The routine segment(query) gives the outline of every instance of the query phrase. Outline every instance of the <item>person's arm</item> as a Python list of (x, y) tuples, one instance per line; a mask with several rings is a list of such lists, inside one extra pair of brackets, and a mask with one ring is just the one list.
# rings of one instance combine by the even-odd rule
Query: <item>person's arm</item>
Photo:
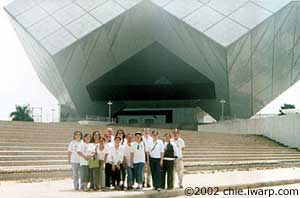
[(181, 148), (182, 146), (182, 151), (183, 151), (185, 147), (185, 143), (183, 139), (182, 139), (181, 143), (182, 142)]
[(68, 147), (68, 155), (67, 153), (68, 160), (69, 165), (71, 162), (72, 148), (72, 143), (70, 143)]
[(80, 151), (78, 151), (77, 154), (83, 158), (88, 161), (89, 160), (92, 158), (90, 156), (86, 156)]
[(161, 168), (163, 165), (164, 151), (164, 146), (162, 142), (161, 143), (160, 148), (161, 146), (161, 151), (160, 155), (161, 157), (160, 164)]
[(178, 158), (178, 148), (176, 144), (174, 143), (172, 143), (172, 147), (173, 145), (175, 159)]
[(71, 156), (72, 152), (68, 151), (68, 162), (70, 165), (71, 161)]
[(134, 156), (134, 152), (131, 152), (130, 155), (130, 167), (133, 168)]
[(128, 160), (126, 156), (124, 156), (123, 161), (123, 163), (126, 169), (128, 166)]

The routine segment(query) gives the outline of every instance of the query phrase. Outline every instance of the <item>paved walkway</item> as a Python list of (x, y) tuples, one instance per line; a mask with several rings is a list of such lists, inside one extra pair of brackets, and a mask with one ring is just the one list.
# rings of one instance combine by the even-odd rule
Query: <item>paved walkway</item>
[[(120, 191), (98, 192), (74, 192), (72, 189), (72, 183), (71, 179), (67, 179), (63, 180), (57, 180), (45, 181), (34, 183), (6, 182), (0, 182), (0, 197), (11, 198), (63, 198), (70, 197), (74, 198), (115, 197), (168, 197), (183, 196), (184, 194), (183, 190), (178, 189), (171, 191), (164, 190), (159, 193), (149, 189), (140, 192), (134, 191)], [(222, 189), (229, 187), (247, 188), (247, 186), (255, 187), (257, 188), (271, 185), (275, 186), (286, 184), (298, 188), (300, 193), (300, 184), (291, 185), (294, 183), (300, 183), (300, 168), (283, 168), (281, 169), (266, 170), (244, 171), (223, 172), (209, 173), (202, 173), (189, 175), (185, 175), (184, 182), (184, 187), (209, 187), (216, 186)], [(206, 196), (210, 198), (215, 196)], [(292, 196), (283, 196), (287, 198)], [(193, 196), (196, 197), (204, 197), (202, 196)], [(268, 197), (266, 196), (257, 196), (260, 197)], [(216, 196), (219, 197), (225, 197), (223, 196)], [(225, 196), (228, 197), (234, 197), (232, 196)], [(271, 187), (276, 188), (278, 187)]]

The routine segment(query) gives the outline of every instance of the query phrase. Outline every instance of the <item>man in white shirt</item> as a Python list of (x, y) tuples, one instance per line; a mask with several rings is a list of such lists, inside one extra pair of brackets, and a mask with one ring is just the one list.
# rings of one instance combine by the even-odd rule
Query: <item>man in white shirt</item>
[(134, 173), (136, 181), (138, 185), (137, 190), (142, 190), (143, 187), (142, 187), (144, 171), (144, 167), (146, 159), (146, 146), (142, 139), (142, 135), (140, 132), (136, 132), (135, 135), (136, 142), (132, 145), (133, 149), (132, 150), (131, 161), (134, 165)]
[(183, 139), (179, 137), (179, 130), (177, 129), (175, 129), (173, 133), (174, 137), (171, 141), (172, 141), (176, 144), (178, 151), (178, 158), (175, 162), (174, 169), (174, 176), (176, 172), (178, 177), (179, 183), (178, 182), (179, 188), (183, 188), (183, 182), (184, 170), (183, 155), (182, 153), (185, 147), (185, 143)]
[(158, 191), (162, 190), (161, 189), (161, 169), (163, 165), (164, 149), (164, 145), (162, 141), (163, 140), (158, 139), (159, 132), (157, 131), (153, 131), (152, 133), (153, 141), (148, 148), (147, 156), (148, 154), (149, 156), (150, 160), (150, 165), (152, 176), (152, 181), (154, 189), (155, 189)]
[[(147, 163), (147, 158), (146, 160), (145, 166), (144, 169), (145, 167), (145, 172), (144, 177), (146, 180), (145, 182), (144, 180), (144, 185), (145, 183), (147, 184), (143, 186), (145, 187), (149, 187), (147, 188), (151, 187), (150, 182), (151, 184), (151, 171), (149, 165), (148, 167), (149, 163)], [(143, 130), (144, 134), (142, 138), (146, 146), (146, 148), (150, 148), (149, 147), (152, 143), (153, 142), (153, 138), (150, 136), (150, 132), (149, 128), (144, 128)]]

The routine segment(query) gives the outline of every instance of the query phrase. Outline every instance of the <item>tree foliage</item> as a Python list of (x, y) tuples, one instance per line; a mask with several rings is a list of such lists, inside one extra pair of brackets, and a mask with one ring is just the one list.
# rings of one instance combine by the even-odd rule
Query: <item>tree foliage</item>
[(31, 115), (31, 111), (29, 107), (29, 105), (19, 106), (21, 105), (16, 105), (16, 110), (10, 114), (10, 118), (11, 117), (13, 121), (32, 121), (30, 122), (34, 121)]

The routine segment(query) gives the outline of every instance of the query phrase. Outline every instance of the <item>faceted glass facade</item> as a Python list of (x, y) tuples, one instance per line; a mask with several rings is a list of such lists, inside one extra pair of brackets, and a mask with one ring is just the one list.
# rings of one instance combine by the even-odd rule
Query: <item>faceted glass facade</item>
[[(88, 87), (107, 73), (117, 68), (128, 60), (156, 43), (179, 59), (209, 81), (214, 92), (205, 98), (202, 93), (200, 100), (174, 99), (148, 101), (114, 101), (114, 113), (125, 108), (153, 107), (157, 108), (194, 107), (200, 107), (218, 120), (221, 109), (219, 101), (223, 98), (226, 100), (225, 115), (247, 118), (253, 115), (289, 87), (299, 80), (300, 70), (300, 25), (299, 21), (300, 11), (299, 2), (287, 0), (133, 0), (15, 0), (5, 8), (18, 35), (40, 79), (59, 101), (63, 107), (63, 116), (77, 116), (87, 114), (100, 114), (107, 115), (107, 101), (94, 101)], [(152, 67), (142, 61), (136, 67)], [(175, 74), (185, 71), (174, 66)], [(139, 78), (148, 74), (141, 69)], [(191, 86), (191, 92), (202, 88)], [(162, 75), (157, 79), (164, 79)], [(155, 85), (155, 80), (151, 85)]]

